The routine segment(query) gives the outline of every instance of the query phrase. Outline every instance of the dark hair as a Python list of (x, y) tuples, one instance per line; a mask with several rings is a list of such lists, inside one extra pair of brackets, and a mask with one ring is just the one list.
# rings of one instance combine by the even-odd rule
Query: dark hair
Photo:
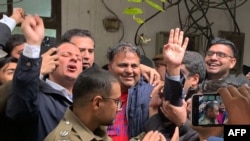
[(108, 49), (107, 54), (107, 58), (109, 62), (111, 62), (116, 54), (119, 52), (135, 52), (138, 56), (140, 59), (140, 52), (138, 48), (131, 43), (127, 42), (121, 42), (119, 43), (113, 47)]
[(229, 41), (229, 40), (217, 37), (212, 40), (211, 41), (209, 44), (209, 49), (212, 45), (219, 44), (223, 44), (229, 46), (233, 53), (233, 55), (236, 59), (238, 57), (239, 51), (238, 49), (233, 42)]
[(17, 63), (18, 60), (16, 58), (12, 57), (4, 57), (6, 58), (2, 58), (0, 61), (0, 69), (5, 65), (12, 62)]
[(22, 34), (15, 34), (11, 35), (11, 36), (5, 45), (5, 47), (3, 47), (3, 50), (8, 53), (8, 56), (10, 56), (13, 49), (17, 46), (22, 44), (26, 42), (26, 39), (24, 35)]
[(79, 29), (71, 29), (67, 31), (62, 35), (61, 40), (61, 42), (70, 42), (71, 38), (75, 36), (86, 37), (88, 37), (92, 39), (93, 41), (94, 42), (95, 42), (93, 36), (92, 36), (90, 31), (89, 30)]
[(242, 67), (242, 71), (244, 75), (247, 75), (250, 71), (250, 66), (244, 65)]
[(214, 109), (214, 105), (217, 105), (219, 107), (218, 103), (216, 103), (212, 101), (208, 101), (204, 108), (204, 110), (207, 114), (208, 109)]
[(208, 80), (204, 81), (200, 84), (199, 85), (199, 91), (201, 91), (203, 93), (213, 93), (217, 92), (218, 89), (222, 87), (226, 87), (232, 85), (230, 86), (240, 87), (240, 85), (232, 83), (233, 82), (228, 82), (227, 80), (223, 79), (217, 79), (213, 80)]
[(80, 104), (84, 104), (84, 103), (92, 100), (94, 96), (95, 96), (98, 94), (105, 97), (109, 97), (112, 86), (112, 83), (119, 83), (118, 79), (110, 72), (102, 69), (100, 68), (96, 68), (90, 67), (92, 68), (87, 69), (79, 75), (73, 87), (73, 103), (76, 104), (76, 103)]
[(206, 71), (206, 67), (204, 59), (198, 52), (192, 51), (186, 51), (184, 55), (183, 61), (182, 62), (185, 66), (186, 68), (189, 72), (189, 76), (194, 76), (192, 75), (198, 74), (199, 76), (199, 83), (201, 83), (205, 78)]

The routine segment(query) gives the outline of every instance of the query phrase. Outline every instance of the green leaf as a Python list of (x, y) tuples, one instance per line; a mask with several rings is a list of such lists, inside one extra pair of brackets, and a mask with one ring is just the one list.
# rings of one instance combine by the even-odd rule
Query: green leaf
[(141, 0), (128, 0), (128, 2), (130, 2), (139, 3), (143, 1)]
[(145, 23), (144, 22), (144, 20), (140, 18), (139, 18), (134, 15), (133, 17), (133, 21), (134, 20), (139, 24)]
[(161, 0), (161, 2), (166, 3), (166, 0)]
[(141, 8), (134, 7), (130, 7), (125, 9), (124, 8), (123, 14), (132, 15), (136, 15), (144, 13), (143, 12)]
[(154, 8), (160, 11), (164, 11), (162, 7), (155, 3), (151, 0), (145, 0), (146, 2), (147, 3)]

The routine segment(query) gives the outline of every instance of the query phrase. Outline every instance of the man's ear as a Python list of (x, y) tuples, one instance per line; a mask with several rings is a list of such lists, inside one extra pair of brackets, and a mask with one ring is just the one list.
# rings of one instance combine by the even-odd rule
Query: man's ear
[(236, 58), (231, 58), (230, 65), (230, 69), (234, 68), (234, 65), (235, 67), (237, 60), (236, 62)]
[(108, 70), (111, 71), (113, 70), (113, 68), (112, 64), (109, 63), (108, 66)]
[(195, 85), (193, 86), (197, 86), (199, 82), (200, 77), (198, 76), (200, 75), (196, 74), (191, 77), (193, 77), (192, 86)]
[(102, 99), (103, 100), (101, 96), (97, 95), (99, 96), (96, 96), (94, 97), (92, 102), (92, 106), (94, 110), (98, 110), (100, 107)]

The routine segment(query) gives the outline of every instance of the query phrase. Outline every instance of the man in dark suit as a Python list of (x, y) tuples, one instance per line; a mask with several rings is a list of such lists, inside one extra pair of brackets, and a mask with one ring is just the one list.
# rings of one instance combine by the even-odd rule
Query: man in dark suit
[[(11, 91), (12, 81), (10, 81), (0, 86), (0, 137), (0, 141), (4, 140), (13, 141), (22, 139), (23, 131), (23, 130), (19, 128), (19, 123), (13, 121), (8, 118), (6, 118), (5, 111), (8, 98)], [(12, 32), (16, 25), (22, 23), (24, 19), (24, 10), (21, 8), (14, 8), (13, 11), (12, 16), (8, 17), (4, 15), (0, 22), (0, 59), (5, 57), (7, 54), (2, 49), (11, 36), (11, 32)], [(43, 75), (48, 73), (52, 70), (55, 65), (56, 61), (52, 60), (54, 58), (55, 60), (55, 57), (51, 56), (51, 54), (56, 50), (54, 49), (50, 49), (50, 50), (43, 54), (43, 66), (41, 70), (41, 74), (43, 74)]]
[(5, 15), (3, 15), (3, 17), (0, 21), (0, 32), (1, 30), (0, 39), (0, 58), (4, 57), (8, 54), (2, 50), (6, 43), (11, 35), (11, 33), (17, 24), (20, 24), (24, 19), (24, 10), (21, 8), (13, 8), (13, 11), (11, 16), (9, 17)]

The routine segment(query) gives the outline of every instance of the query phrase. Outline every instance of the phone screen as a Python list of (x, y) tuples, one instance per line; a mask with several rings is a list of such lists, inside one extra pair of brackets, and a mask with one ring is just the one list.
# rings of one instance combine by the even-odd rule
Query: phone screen
[(219, 94), (205, 94), (201, 95), (193, 95), (192, 100), (192, 124), (195, 126), (223, 126), (224, 124), (227, 120), (227, 113), (225, 109), (225, 107)]

